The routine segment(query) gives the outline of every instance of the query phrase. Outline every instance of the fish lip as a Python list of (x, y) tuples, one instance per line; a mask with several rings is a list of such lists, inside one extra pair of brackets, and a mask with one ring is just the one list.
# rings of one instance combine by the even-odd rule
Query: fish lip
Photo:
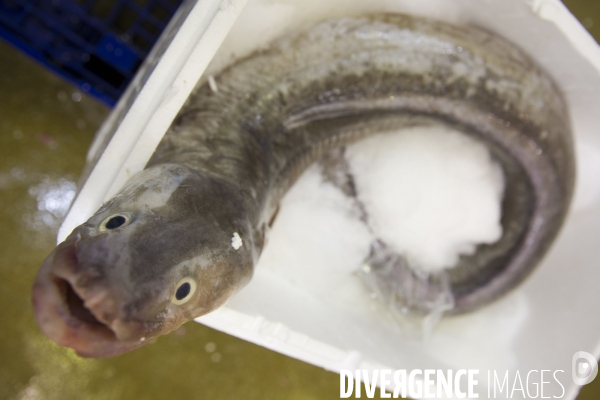
[(56, 248), (44, 261), (34, 282), (32, 293), (32, 300), (36, 322), (45, 335), (60, 345), (74, 349), (82, 357), (109, 357), (124, 353), (148, 343), (139, 339), (124, 340), (120, 339), (107, 321), (101, 321), (91, 309), (90, 311), (99, 323), (94, 323), (80, 319), (71, 313), (64, 291), (64, 284), (70, 285), (76, 295), (80, 296), (73, 281), (76, 274), (77, 262), (75, 240), (68, 239)]

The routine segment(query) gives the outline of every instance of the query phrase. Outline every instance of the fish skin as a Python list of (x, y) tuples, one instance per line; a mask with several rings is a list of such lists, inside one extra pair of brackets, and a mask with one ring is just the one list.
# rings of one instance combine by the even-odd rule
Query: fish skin
[[(44, 263), (33, 289), (34, 306), (41, 329), (54, 340), (88, 357), (112, 356), (143, 345), (148, 339), (170, 332), (184, 322), (215, 309), (249, 281), (263, 246), (266, 228), (280, 200), (306, 167), (329, 151), (377, 132), (431, 123), (446, 124), (482, 140), (503, 169), (507, 183), (503, 204), (503, 236), (496, 244), (479, 246), (474, 256), (463, 256), (450, 275), (456, 314), (476, 309), (500, 297), (524, 279), (549, 248), (567, 213), (574, 182), (574, 156), (567, 106), (551, 78), (515, 46), (479, 28), (447, 24), (403, 15), (378, 15), (325, 21), (275, 41), (269, 47), (240, 60), (215, 77), (219, 90), (215, 93), (206, 82), (200, 84), (187, 101), (144, 170), (84, 224), (77, 228)], [(55, 321), (68, 307), (58, 301), (49, 280), (65, 279), (82, 300), (108, 298), (112, 300), (90, 302), (89, 311), (108, 329), (102, 335), (115, 337), (92, 343), (97, 337), (83, 332), (76, 342), (77, 328), (65, 328)], [(190, 302), (178, 306), (171, 302), (178, 281), (187, 276), (195, 278), (198, 288)], [(128, 213), (128, 224), (110, 231), (99, 231), (102, 222), (115, 213)], [(234, 250), (230, 241), (235, 232), (242, 238), (242, 247)], [(67, 259), (65, 249), (72, 249), (75, 261)]]

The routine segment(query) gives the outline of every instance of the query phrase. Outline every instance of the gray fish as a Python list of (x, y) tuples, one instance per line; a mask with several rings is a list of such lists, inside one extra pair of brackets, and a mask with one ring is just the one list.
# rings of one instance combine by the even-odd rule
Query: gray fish
[(249, 281), (265, 240), (265, 233), (282, 197), (306, 167), (331, 150), (378, 132), (425, 124), (445, 124), (483, 141), (504, 172), (506, 185), (502, 206), (503, 235), (497, 243), (479, 246), (473, 256), (464, 256), (448, 275), (455, 301), (454, 314), (470, 311), (497, 299), (525, 279), (549, 247), (565, 218), (573, 189), (574, 161), (568, 112), (563, 98), (550, 77), (516, 46), (477, 27), (458, 26), (401, 15), (377, 15), (368, 17), (327, 20), (275, 41), (268, 49), (256, 52), (217, 75), (218, 92), (213, 92), (207, 83), (197, 86), (143, 171), (131, 179), (123, 190), (69, 236), (45, 260), (33, 287), (33, 301), (37, 322), (44, 333), (59, 344), (73, 348), (82, 356), (99, 357), (113, 356), (141, 346), (150, 339), (168, 333), (185, 322), (216, 309)]

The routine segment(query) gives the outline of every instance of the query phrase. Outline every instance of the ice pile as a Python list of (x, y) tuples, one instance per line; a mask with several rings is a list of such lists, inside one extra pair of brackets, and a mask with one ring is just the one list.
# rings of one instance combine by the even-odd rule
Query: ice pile
[(395, 133), (384, 133), (373, 136), (349, 147), (347, 155), (356, 184), (358, 195), (370, 218), (374, 233), (396, 252), (405, 255), (413, 266), (429, 271), (435, 271), (455, 265), (460, 254), (472, 254), (479, 243), (493, 243), (501, 237), (501, 202), (504, 185), (502, 170), (492, 159), (488, 150), (482, 142), (444, 126), (439, 125), (415, 128)]
[[(452, 303), (444, 271), (452, 267), (460, 255), (473, 253), (477, 244), (494, 242), (501, 237), (501, 202), (504, 184), (502, 171), (482, 142), (442, 125), (433, 125), (377, 134), (348, 147), (344, 156), (356, 189), (356, 197), (348, 196), (340, 188), (323, 177), (321, 166), (317, 164), (308, 169), (285, 197), (258, 267), (268, 269), (314, 296), (323, 298), (344, 290), (370, 273), (366, 261), (373, 261), (373, 245), (384, 243), (387, 253), (403, 265), (404, 273), (421, 280), (430, 293), (415, 294), (412, 302), (429, 302), (429, 311), (418, 319), (419, 329), (428, 329)], [(362, 284), (364, 301), (376, 296), (401, 320), (407, 309), (406, 297), (395, 303), (372, 286), (377, 280), (371, 280), (368, 291)]]

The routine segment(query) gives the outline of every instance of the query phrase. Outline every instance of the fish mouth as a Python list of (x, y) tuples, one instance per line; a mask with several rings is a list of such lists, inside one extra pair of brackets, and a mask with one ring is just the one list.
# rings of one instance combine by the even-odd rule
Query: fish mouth
[(123, 322), (106, 310), (115, 309), (107, 290), (97, 289), (92, 291), (79, 288), (75, 283), (77, 275), (77, 260), (75, 240), (67, 240), (59, 245), (44, 261), (33, 284), (32, 299), (36, 322), (45, 335), (60, 345), (74, 349), (81, 357), (109, 357), (121, 354), (146, 344), (141, 324), (136, 322)]

